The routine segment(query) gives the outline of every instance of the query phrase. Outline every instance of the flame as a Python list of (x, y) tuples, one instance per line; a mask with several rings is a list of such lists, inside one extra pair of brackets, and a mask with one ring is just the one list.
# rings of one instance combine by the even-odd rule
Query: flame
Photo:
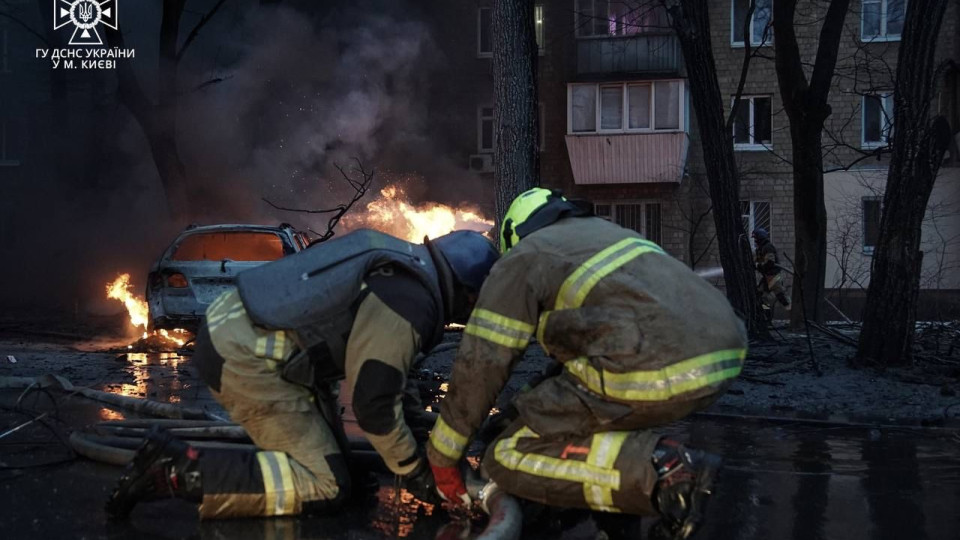
[[(107, 298), (118, 300), (122, 302), (127, 310), (130, 322), (132, 326), (144, 329), (141, 339), (146, 341), (151, 335), (146, 330), (149, 316), (148, 303), (135, 296), (131, 291), (130, 274), (125, 273), (120, 275), (112, 282), (106, 285)], [(183, 329), (175, 329), (168, 331), (164, 329), (153, 331), (153, 335), (178, 347), (182, 347), (188, 340), (190, 333)], [(134, 349), (133, 345), (128, 345), (128, 349)]]
[(349, 228), (367, 227), (382, 231), (415, 243), (423, 242), (424, 237), (437, 238), (455, 230), (470, 230), (487, 233), (493, 225), (493, 221), (487, 219), (474, 207), (453, 208), (443, 204), (430, 202), (417, 205), (411, 204), (404, 188), (396, 184), (391, 184), (380, 190), (380, 197), (366, 205), (366, 212), (354, 216), (349, 214), (344, 217), (344, 225)]
[(148, 306), (146, 302), (136, 297), (130, 290), (132, 286), (130, 282), (130, 274), (126, 273), (120, 275), (112, 282), (106, 285), (107, 298), (120, 300), (127, 309), (131, 324), (135, 327), (141, 327), (146, 329), (148, 318)]

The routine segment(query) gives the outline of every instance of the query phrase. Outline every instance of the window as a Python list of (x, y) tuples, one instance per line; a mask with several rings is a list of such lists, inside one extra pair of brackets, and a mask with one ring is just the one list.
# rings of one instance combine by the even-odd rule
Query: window
[(899, 40), (903, 27), (906, 9), (906, 0), (863, 0), (861, 12), (861, 39), (873, 41)]
[(682, 80), (659, 81), (606, 84), (574, 84), (569, 86), (568, 99), (569, 133), (650, 131), (661, 130), (682, 130), (684, 125), (684, 85)]
[(769, 233), (772, 241), (773, 234), (771, 227), (771, 222), (770, 203), (761, 201), (746, 201), (740, 201), (741, 216), (743, 224), (744, 230), (748, 237), (751, 245), (751, 249), (757, 249), (752, 236), (752, 231), (758, 228), (763, 228)]
[(534, 18), (536, 42), (539, 50), (542, 53), (544, 49), (544, 33), (543, 35), (544, 28), (543, 7), (540, 3), (534, 6)]
[(478, 149), (480, 153), (491, 152), (494, 150), (494, 110), (492, 106), (482, 106), (478, 108)]
[(862, 212), (863, 234), (862, 242), (864, 254), (872, 254), (879, 238), (881, 213), (881, 198), (872, 196), (862, 198)]
[(876, 148), (886, 146), (892, 133), (893, 109), (893, 99), (891, 94), (864, 96), (862, 106), (862, 148)]
[(492, 57), (492, 8), (478, 8), (478, 57)]
[(596, 215), (621, 226), (638, 232), (657, 244), (661, 244), (661, 203), (654, 202), (619, 203), (607, 202), (601, 202), (594, 205)]
[(235, 261), (271, 261), (279, 259), (284, 256), (284, 248), (282, 240), (276, 234), (257, 232), (215, 232), (191, 234), (182, 239), (171, 254), (170, 259), (176, 261), (196, 261), (200, 260), (217, 261), (228, 259)]
[(737, 150), (763, 150), (771, 147), (771, 98), (767, 96), (743, 96), (738, 106), (733, 129), (734, 145)]
[[(755, 0), (755, 5), (748, 30), (751, 46), (769, 45), (773, 43), (772, 26), (772, 0)], [(745, 42), (744, 28), (746, 21), (746, 16), (750, 6), (751, 0), (732, 0), (731, 33), (731, 45), (736, 46), (743, 46)]]
[(612, 37), (655, 32), (664, 33), (670, 29), (665, 9), (661, 6), (650, 3), (633, 0), (577, 0), (575, 5), (576, 15), (576, 37)]

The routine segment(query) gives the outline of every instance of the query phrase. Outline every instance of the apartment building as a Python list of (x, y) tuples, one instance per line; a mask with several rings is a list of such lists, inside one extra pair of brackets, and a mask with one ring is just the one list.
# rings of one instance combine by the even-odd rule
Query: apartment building
[[(594, 201), (598, 214), (647, 235), (683, 261), (701, 268), (718, 264), (705, 177), (709, 165), (703, 161), (698, 130), (691, 106), (685, 62), (663, 11), (639, 0), (542, 0), (534, 14), (540, 52), (541, 176), (543, 184)], [(870, 259), (877, 236), (888, 157), (883, 151), (892, 132), (893, 78), (905, 10), (904, 0), (854, 0), (847, 18), (830, 100), (833, 110), (824, 138), (826, 204), (828, 211), (828, 289), (844, 289), (846, 303), (868, 284)], [(771, 25), (773, 0), (759, 0), (747, 25), (749, 0), (711, 0), (710, 7), (711, 36), (721, 93), (728, 98), (728, 114), (740, 79), (747, 40), (754, 51), (732, 132), (741, 175), (741, 211), (746, 229), (764, 226), (789, 261), (793, 259), (793, 195), (789, 123), (782, 106), (773, 59), (776, 40)], [(456, 89), (458, 113), (445, 113), (463, 128), (472, 114), (476, 128), (462, 129), (458, 158), (477, 173), (491, 175), (494, 168), (491, 1), (482, 0), (444, 10), (446, 23), (437, 36), (449, 56), (457, 55), (448, 89)], [(924, 229), (924, 289), (960, 292), (960, 163), (954, 145), (937, 182)], [(825, 4), (800, 2), (797, 29), (803, 60), (813, 63)], [(960, 77), (954, 68), (939, 87), (933, 111), (947, 116), (955, 132), (960, 129)], [(960, 60), (959, 5), (953, 1), (944, 20), (937, 55), (943, 60)]]

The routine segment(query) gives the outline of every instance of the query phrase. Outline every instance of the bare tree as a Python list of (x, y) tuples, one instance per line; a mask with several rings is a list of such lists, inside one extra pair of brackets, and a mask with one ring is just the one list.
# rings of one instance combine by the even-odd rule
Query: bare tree
[(805, 318), (819, 321), (823, 319), (824, 311), (821, 307), (824, 290), (826, 259), (826, 235), (827, 215), (824, 201), (822, 137), (825, 123), (832, 111), (828, 101), (838, 57), (838, 52), (850, 0), (831, 0), (821, 26), (813, 68), (809, 79), (806, 75), (795, 28), (795, 18), (798, 0), (778, 0), (773, 3), (773, 27), (776, 38), (775, 63), (782, 102), (789, 119), (792, 149), (795, 244), (795, 284), (793, 290), (793, 303), (803, 309), (792, 309), (791, 322), (794, 327), (802, 326)]
[(494, 39), (493, 65), (495, 107), (496, 165), (495, 212), (497, 230), (509, 205), (517, 195), (539, 184), (537, 60), (538, 50), (535, 33), (534, 0), (495, 0), (492, 15), (492, 27)]
[(354, 190), (349, 202), (339, 204), (333, 207), (324, 209), (304, 209), (294, 208), (277, 205), (266, 198), (261, 199), (272, 207), (279, 210), (316, 215), (321, 214), (329, 214), (326, 225), (326, 229), (321, 233), (309, 227), (309, 231), (317, 236), (311, 243), (311, 245), (325, 241), (334, 236), (336, 227), (342, 218), (366, 193), (371, 185), (376, 173), (375, 169), (367, 172), (359, 158), (354, 158), (356, 164), (349, 175), (339, 164), (335, 166), (345, 181)]
[(884, 196), (879, 238), (874, 254), (857, 359), (862, 362), (878, 362), (885, 365), (902, 365), (912, 362), (912, 346), (915, 334), (916, 311), (923, 254), (920, 249), (922, 223), (933, 186), (945, 153), (951, 143), (951, 131), (946, 117), (938, 116), (931, 123), (929, 115), (937, 81), (942, 71), (935, 63), (936, 45), (943, 17), (949, 0), (911, 0), (907, 8), (897, 66), (894, 97), (894, 123), (896, 130), (893, 138), (891, 159)]
[[(754, 335), (768, 335), (767, 322), (763, 314), (755, 288), (752, 256), (740, 214), (739, 175), (733, 147), (732, 127), (753, 54), (748, 39), (738, 89), (730, 116), (725, 117), (710, 36), (709, 6), (706, 0), (665, 0), (671, 26), (677, 34), (686, 63), (693, 106), (696, 114), (705, 162), (711, 165), (706, 169), (721, 264), (723, 268), (727, 296), (734, 308), (745, 317), (749, 331)], [(756, 6), (753, 0), (749, 8), (750, 14)]]
[[(178, 77), (179, 63), (201, 30), (214, 16), (226, 0), (219, 0), (197, 23), (180, 44), (180, 28), (186, 0), (165, 0), (162, 4), (162, 11), (159, 35), (157, 86), (155, 93), (156, 101), (152, 100), (137, 77), (130, 62), (117, 62), (118, 98), (130, 111), (143, 130), (150, 148), (152, 157), (161, 179), (171, 213), (177, 217), (189, 217), (189, 189), (186, 170), (181, 159), (177, 141)], [(125, 48), (125, 42), (122, 32), (107, 32), (107, 38), (111, 46)]]

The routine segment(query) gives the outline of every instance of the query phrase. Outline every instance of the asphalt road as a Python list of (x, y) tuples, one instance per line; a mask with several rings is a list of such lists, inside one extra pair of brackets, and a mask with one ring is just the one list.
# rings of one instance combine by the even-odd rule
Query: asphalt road
[[(960, 539), (960, 435), (955, 431), (876, 426), (850, 426), (789, 421), (764, 421), (700, 416), (666, 428), (666, 432), (723, 455), (726, 461), (719, 490), (711, 504), (707, 524), (697, 539)], [(356, 539), (394, 537), (433, 538), (450, 522), (444, 511), (408, 501), (397, 503), (391, 478), (381, 475), (379, 492), (329, 518), (240, 520), (200, 523), (192, 505), (174, 500), (140, 505), (126, 523), (112, 524), (106, 521), (102, 506), (120, 470), (72, 456), (60, 439), (69, 430), (100, 421), (127, 417), (124, 413), (80, 397), (29, 393), (20, 404), (27, 412), (13, 410), (21, 391), (1, 390), (0, 395), (0, 433), (30, 418), (33, 413), (48, 412), (47, 424), (34, 423), (0, 441), (0, 528), (3, 538), (209, 538)], [(120, 356), (102, 351), (104, 343), (76, 344), (6, 336), (0, 343), (0, 361), (13, 354), (18, 363), (0, 362), (0, 376), (32, 376), (50, 372), (61, 374), (74, 382), (123, 394), (219, 410), (204, 386), (191, 374), (189, 358), (161, 354)], [(595, 538), (598, 530), (589, 516), (578, 511), (531, 516), (523, 538)], [(441, 371), (449, 359), (433, 359), (427, 367)], [(537, 365), (520, 366), (525, 374), (536, 372)]]

